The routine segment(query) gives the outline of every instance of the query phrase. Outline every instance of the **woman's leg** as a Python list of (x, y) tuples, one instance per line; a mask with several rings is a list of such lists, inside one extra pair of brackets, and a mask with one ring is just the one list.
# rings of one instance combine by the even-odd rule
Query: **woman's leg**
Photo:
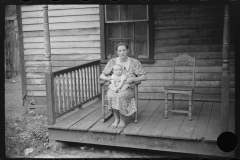
[(118, 110), (114, 109), (113, 108), (113, 112), (115, 120), (113, 124), (112, 123), (111, 127), (116, 128), (118, 126), (119, 120), (119, 114), (120, 114)]
[(118, 127), (121, 128), (125, 127), (125, 116), (120, 113), (119, 112), (120, 119), (120, 123), (119, 121)]

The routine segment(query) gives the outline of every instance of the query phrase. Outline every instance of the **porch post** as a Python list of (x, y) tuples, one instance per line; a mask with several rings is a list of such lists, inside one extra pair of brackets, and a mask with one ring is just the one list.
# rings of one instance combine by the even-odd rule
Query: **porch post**
[(230, 39), (230, 30), (229, 11), (229, 6), (227, 5), (225, 5), (224, 18), (223, 38), (223, 57), (222, 76), (222, 83), (221, 96), (222, 94), (221, 101), (221, 131), (223, 132), (228, 131), (229, 121), (229, 90), (230, 84), (229, 79), (230, 81), (229, 70), (229, 65), (230, 47), (230, 43), (229, 45)]
[(49, 26), (48, 13), (48, 5), (43, 5), (43, 11), (44, 27), (44, 40), (45, 56), (45, 60), (46, 60), (48, 65), (45, 67), (47, 68), (46, 72), (50, 72), (52, 71), (51, 64), (51, 53), (50, 38)]
[(45, 59), (47, 63), (45, 75), (46, 87), (47, 108), (48, 116), (48, 124), (50, 124), (50, 125), (55, 123), (55, 116), (54, 105), (55, 107), (54, 100), (54, 78), (52, 72), (51, 59), (51, 55), (50, 36), (49, 28), (48, 11), (48, 5), (43, 5), (43, 11), (44, 29), (44, 41), (45, 55)]

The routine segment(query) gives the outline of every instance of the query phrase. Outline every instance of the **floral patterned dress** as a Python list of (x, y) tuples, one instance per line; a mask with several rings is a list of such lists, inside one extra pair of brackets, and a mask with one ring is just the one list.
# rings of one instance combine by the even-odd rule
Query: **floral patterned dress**
[[(119, 110), (120, 113), (125, 116), (129, 116), (136, 112), (136, 105), (134, 97), (134, 89), (133, 91), (134, 84), (130, 84), (130, 86), (127, 90), (120, 92), (116, 93), (113, 91), (109, 89), (107, 92), (108, 104), (110, 110), (114, 109)], [(146, 74), (146, 73), (143, 69), (141, 64), (139, 61), (139, 60), (129, 57), (127, 58), (130, 58), (130, 64), (127, 70), (126, 67), (123, 71), (123, 74), (125, 74), (127, 78), (132, 77), (140, 76)], [(108, 76), (112, 74), (112, 68), (116, 63), (116, 59), (118, 58), (114, 58), (110, 60), (109, 61), (103, 71), (104, 74)]]

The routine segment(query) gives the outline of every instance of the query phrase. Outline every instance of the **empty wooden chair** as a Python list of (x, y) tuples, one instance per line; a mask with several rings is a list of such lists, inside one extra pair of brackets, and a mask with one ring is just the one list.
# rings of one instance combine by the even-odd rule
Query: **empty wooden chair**
[[(173, 69), (172, 84), (168, 86), (164, 87), (165, 101), (165, 112), (164, 114), (166, 119), (168, 117), (168, 113), (169, 111), (179, 113), (187, 113), (188, 115), (189, 120), (192, 120), (192, 113), (194, 109), (194, 96), (195, 76), (195, 57), (193, 58), (186, 54), (182, 54), (184, 55), (179, 55), (178, 57), (174, 57), (173, 62)], [(189, 106), (188, 111), (186, 110), (178, 110), (174, 108), (174, 94), (184, 94), (189, 96)], [(175, 76), (178, 75), (178, 77), (181, 73), (182, 72), (188, 72), (189, 75), (187, 75), (186, 76), (187, 79), (190, 75), (190, 82), (187, 84), (176, 84), (175, 80), (179, 78)], [(172, 108), (168, 108), (168, 94), (172, 94)]]

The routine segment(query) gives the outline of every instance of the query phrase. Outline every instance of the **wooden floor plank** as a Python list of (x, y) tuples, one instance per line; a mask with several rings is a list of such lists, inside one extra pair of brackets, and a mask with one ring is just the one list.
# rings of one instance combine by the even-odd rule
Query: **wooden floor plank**
[(101, 119), (89, 129), (89, 131), (94, 132), (104, 132), (104, 131), (107, 127), (113, 123), (114, 119), (113, 115), (110, 119), (103, 123)]
[[(147, 105), (150, 101), (151, 100), (139, 100), (138, 103), (138, 114), (139, 114), (145, 109)], [(111, 126), (107, 126), (109, 127), (104, 130), (105, 133), (121, 133), (123, 129), (124, 128), (112, 128)], [(134, 114), (130, 116), (126, 116), (125, 119), (125, 125), (127, 126), (130, 122), (134, 120), (135, 112)]]
[[(176, 138), (177, 136), (177, 134), (181, 126), (183, 121), (187, 115), (185, 114), (180, 114), (174, 113), (173, 117), (172, 118), (162, 135), (163, 138)], [(181, 102), (178, 108), (180, 110), (187, 110), (188, 108), (189, 102), (187, 101), (181, 101)]]
[(78, 109), (80, 110), (76, 112), (57, 123), (53, 126), (52, 127), (52, 128), (65, 129), (69, 129), (69, 127), (73, 125), (88, 115), (96, 110), (101, 107), (101, 99), (100, 99), (87, 106), (82, 109)]
[(233, 133), (235, 133), (235, 103), (230, 103), (229, 110), (229, 131)]
[(221, 131), (221, 115), (220, 117), (221, 109), (221, 103), (217, 102), (216, 101), (213, 105), (213, 106), (211, 114), (208, 125), (205, 137), (206, 142), (207, 141), (217, 141), (217, 137), (220, 135)]
[[(174, 113), (169, 112), (168, 117), (169, 118), (165, 119), (164, 116), (161, 118), (159, 122), (153, 130), (151, 135), (154, 137), (162, 137), (162, 135), (165, 129), (168, 125), (172, 118), (173, 114)], [(176, 101), (174, 102), (175, 106), (175, 108), (176, 110), (181, 102), (182, 101)], [(168, 101), (168, 107), (171, 108), (172, 106), (172, 102), (170, 101)]]
[(157, 100), (151, 100), (148, 104), (145, 110), (139, 114), (138, 118), (138, 122), (136, 123), (132, 121), (133, 122), (131, 122), (124, 128), (123, 133), (127, 135), (137, 135), (139, 131), (147, 121), (154, 112), (158, 107), (160, 102)]
[(198, 120), (196, 124), (191, 138), (194, 139), (195, 139), (199, 140), (204, 139), (205, 134), (207, 129), (207, 126), (209, 121), (210, 115), (212, 108), (212, 102), (204, 102), (203, 105), (202, 109), (199, 116)]
[(200, 114), (201, 108), (202, 108), (203, 102), (195, 102), (194, 105), (195, 106), (194, 109), (192, 116), (192, 120), (190, 122), (188, 116), (186, 116), (177, 134), (177, 137), (181, 139), (191, 139), (192, 135), (193, 132), (197, 121)]
[(80, 121), (73, 125), (68, 129), (73, 130), (87, 131), (93, 124), (94, 124), (99, 120), (100, 120), (102, 116), (101, 112), (102, 114), (102, 108), (98, 108), (98, 109), (87, 116)]
[(138, 135), (147, 136), (153, 136), (151, 135), (152, 133), (152, 132), (156, 126), (157, 125), (164, 114), (165, 104), (164, 100), (159, 100), (159, 103), (160, 105), (154, 113), (141, 129), (138, 133)]

